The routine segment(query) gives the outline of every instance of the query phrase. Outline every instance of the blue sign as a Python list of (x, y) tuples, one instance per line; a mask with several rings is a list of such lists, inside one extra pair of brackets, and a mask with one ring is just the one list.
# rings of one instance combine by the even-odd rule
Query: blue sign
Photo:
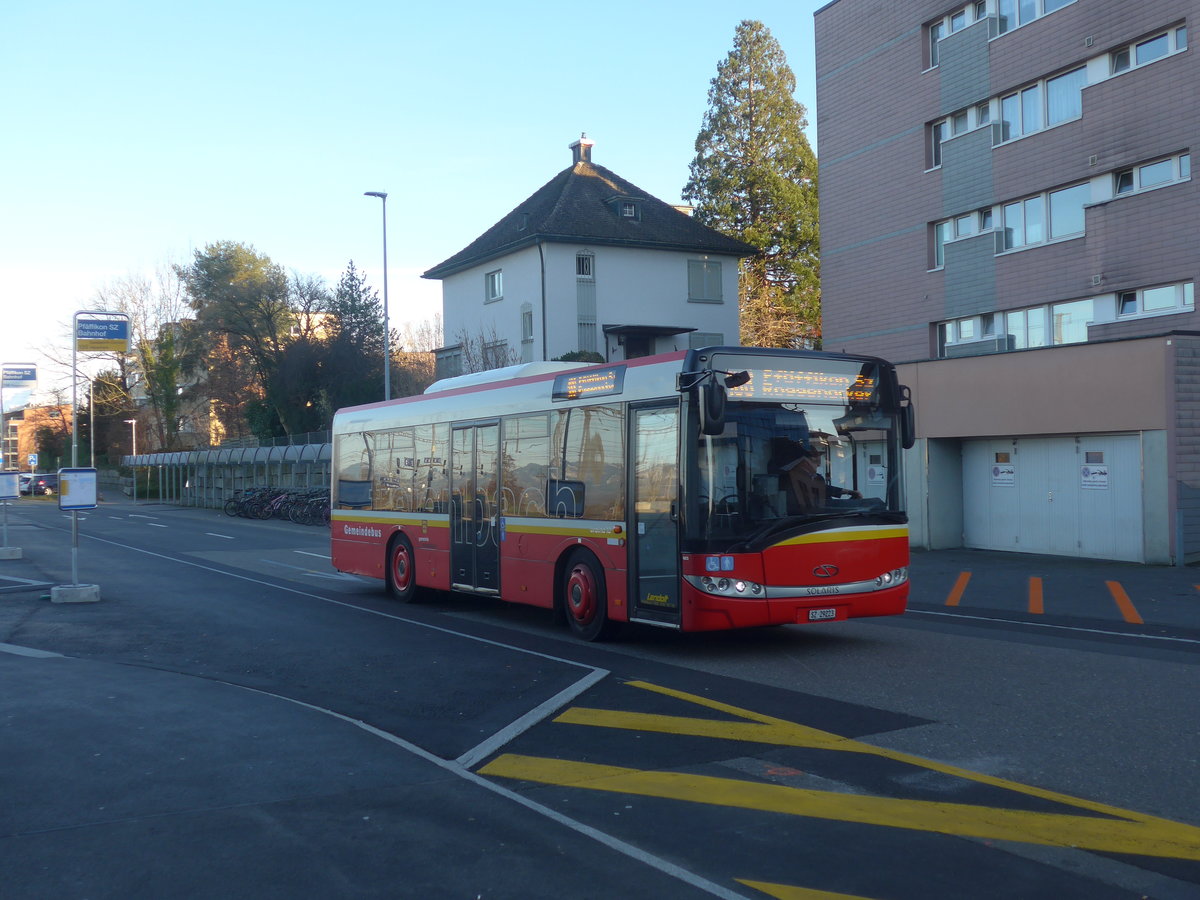
[(35, 386), (37, 379), (36, 366), (4, 366), (2, 372), (2, 388), (31, 388)]
[(127, 351), (129, 347), (129, 323), (127, 319), (88, 319), (78, 318), (76, 322), (76, 349), (80, 351)]

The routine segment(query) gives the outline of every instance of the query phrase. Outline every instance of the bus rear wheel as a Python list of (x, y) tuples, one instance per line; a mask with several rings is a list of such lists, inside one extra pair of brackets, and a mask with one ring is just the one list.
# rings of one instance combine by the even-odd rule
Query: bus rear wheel
[(387, 586), (392, 596), (401, 602), (410, 603), (418, 602), (419, 590), (416, 579), (415, 559), (412, 546), (406, 536), (400, 534), (393, 539), (388, 549)]
[(564, 572), (562, 597), (563, 609), (571, 630), (577, 637), (589, 642), (603, 640), (612, 635), (613, 627), (607, 616), (607, 595), (603, 572), (595, 557), (585, 551), (576, 551), (568, 561)]

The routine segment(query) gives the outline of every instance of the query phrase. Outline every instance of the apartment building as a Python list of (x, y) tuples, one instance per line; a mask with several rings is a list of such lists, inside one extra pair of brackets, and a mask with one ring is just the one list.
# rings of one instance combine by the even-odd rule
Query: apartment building
[(1191, 176), (1191, 151), (1200, 128), (1197, 58), (1187, 34), (1200, 0), (981, 0), (977, 2), (836, 0), (815, 13), (824, 332), (827, 349), (875, 353), (896, 361), (913, 391), (921, 440), (907, 463), (914, 544), (932, 548), (961, 546), (1178, 565), (1200, 559), (1200, 322), (1195, 313), (1194, 284), (1200, 265), (1196, 183)]

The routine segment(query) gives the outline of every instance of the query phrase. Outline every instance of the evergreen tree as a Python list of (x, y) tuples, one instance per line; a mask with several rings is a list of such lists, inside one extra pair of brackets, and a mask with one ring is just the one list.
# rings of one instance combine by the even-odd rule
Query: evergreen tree
[(327, 329), (330, 378), (327, 385), (324, 403), (329, 417), (338, 408), (381, 400), (383, 396), (383, 366), (384, 328), (382, 303), (377, 292), (368, 286), (364, 277), (350, 260), (333, 293), (329, 307), (330, 316)]
[(720, 64), (710, 86), (707, 111), (695, 143), (696, 153), (682, 197), (694, 206), (697, 220), (757, 247), (758, 253), (744, 261), (740, 277), (739, 306), (743, 344), (755, 346), (816, 345), (820, 340), (819, 246), (816, 157), (804, 133), (807, 122), (805, 107), (794, 98), (795, 78), (782, 49), (763, 23), (744, 19), (736, 28), (733, 49)]

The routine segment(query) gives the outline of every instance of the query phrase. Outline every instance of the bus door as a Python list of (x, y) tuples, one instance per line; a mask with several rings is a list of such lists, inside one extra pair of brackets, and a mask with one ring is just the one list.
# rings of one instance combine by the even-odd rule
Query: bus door
[(678, 544), (678, 484), (679, 412), (676, 403), (669, 406), (631, 407), (631, 465), (630, 544), (631, 612), (633, 617), (674, 624), (680, 622), (680, 556)]
[(490, 593), (499, 593), (499, 547), (500, 529), (498, 501), (499, 459), (499, 426), (495, 423), (455, 427), (452, 433), (450, 490), (451, 562), (452, 584), (453, 588)]

